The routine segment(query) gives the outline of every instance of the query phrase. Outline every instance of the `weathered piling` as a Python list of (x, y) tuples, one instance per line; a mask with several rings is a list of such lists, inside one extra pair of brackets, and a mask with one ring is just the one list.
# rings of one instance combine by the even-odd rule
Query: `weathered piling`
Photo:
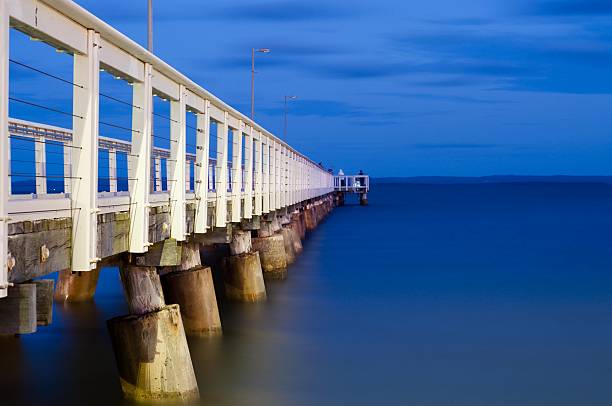
[(8, 296), (4, 298), (0, 299), (0, 335), (5, 335), (28, 334), (36, 332), (37, 328), (36, 291), (36, 285), (33, 283), (25, 283), (21, 284), (16, 284), (8, 288)]
[(211, 267), (198, 266), (185, 271), (172, 272), (162, 276), (162, 284), (167, 304), (179, 304), (186, 335), (197, 336), (212, 336), (221, 334), (222, 330), (213, 281)]
[(180, 265), (165, 274), (161, 277), (166, 303), (179, 305), (186, 334), (194, 336), (208, 336), (219, 335), (222, 331), (211, 268), (202, 266), (200, 254), (200, 244), (194, 241), (182, 244)]
[(36, 286), (36, 302), (37, 324), (39, 326), (46, 326), (52, 324), (53, 302), (54, 284), (54, 280), (50, 279), (42, 279), (38, 280), (32, 281)]
[(258, 252), (261, 263), (261, 267), (264, 273), (264, 277), (272, 279), (284, 279), (287, 275), (287, 258), (285, 250), (284, 240), (282, 234), (275, 234), (268, 237), (261, 237), (253, 238), (252, 241), (253, 250)]
[(224, 273), (224, 281), (226, 297), (231, 300), (247, 302), (255, 302), (265, 300), (267, 296), (265, 286), (259, 253), (252, 250), (252, 240), (250, 231), (238, 230), (234, 230), (230, 244), (230, 255), (225, 258)]
[(180, 312), (179, 305), (166, 305), (159, 277), (154, 267), (143, 267), (124, 265), (120, 270), (128, 306), (132, 315), (114, 318), (107, 322), (117, 362), (122, 390), (126, 398), (138, 401), (179, 400), (193, 400), (199, 398), (199, 393)]
[(294, 263), (296, 259), (296, 252), (294, 246), (294, 241), (293, 233), (291, 229), (290, 224), (282, 227), (281, 233), (283, 240), (285, 250), (286, 260), (287, 265), (290, 265)]
[(137, 401), (178, 400), (194, 400), (200, 397), (178, 305), (170, 305), (142, 315), (133, 315), (109, 320), (108, 326), (117, 362), (122, 389), (126, 398)]
[(317, 224), (316, 214), (315, 212), (314, 205), (310, 204), (308, 204), (305, 209), (304, 211), (304, 215), (306, 230), (308, 231), (312, 231), (316, 228)]
[(289, 226), (289, 228), (292, 234), (292, 239), (293, 247), (295, 255), (298, 255), (302, 253), (303, 249), (301, 238), (300, 223), (298, 219), (294, 219)]
[(85, 272), (73, 272), (69, 270), (63, 270), (59, 272), (57, 285), (54, 296), (56, 302), (83, 302), (92, 301), (94, 297), (100, 273), (100, 267), (99, 267), (91, 271)]

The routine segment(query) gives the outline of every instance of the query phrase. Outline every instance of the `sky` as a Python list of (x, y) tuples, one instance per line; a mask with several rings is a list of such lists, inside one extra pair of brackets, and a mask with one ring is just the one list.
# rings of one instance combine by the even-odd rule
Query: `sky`
[[(280, 0), (211, 2), (199, 0), (155, 0), (155, 54), (246, 115), (250, 110), (250, 48), (270, 48), (272, 53), (256, 55), (256, 121), (279, 136), (283, 136), (283, 96), (298, 96), (289, 105), (287, 142), (317, 162), (349, 173), (361, 169), (374, 176), (477, 176), (499, 174), (540, 175), (612, 175), (612, 0), (490, 0), (366, 1), (344, 0)], [(146, 45), (146, 0), (78, 0), (80, 4), (139, 43)], [(41, 83), (37, 73), (11, 65), (11, 95), (46, 102), (60, 110), (70, 108), (71, 87), (45, 77), (44, 93), (34, 83)], [(33, 64), (41, 63), (57, 76), (70, 78), (71, 63), (69, 55), (58, 54), (18, 33), (11, 36), (11, 57)], [(129, 126), (129, 108), (107, 99), (101, 102), (101, 121)], [(129, 102), (130, 86), (107, 76), (101, 82), (101, 91)], [(26, 106), (11, 103), (11, 115), (27, 117)], [(45, 112), (51, 124), (62, 125), (67, 118)], [(101, 126), (101, 133), (112, 136), (117, 129)], [(156, 111), (166, 111), (161, 101), (157, 100)]]

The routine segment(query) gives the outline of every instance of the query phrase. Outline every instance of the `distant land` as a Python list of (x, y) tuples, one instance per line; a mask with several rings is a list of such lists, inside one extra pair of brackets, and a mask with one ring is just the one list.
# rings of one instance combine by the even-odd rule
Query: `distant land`
[(492, 175), (494, 176), (472, 177), (432, 176), (404, 177), (375, 177), (371, 178), (371, 183), (375, 184), (392, 183), (431, 184), (474, 184), (497, 183), (597, 183), (612, 184), (612, 176), (567, 176), (563, 175), (549, 176), (530, 176), (508, 175)]

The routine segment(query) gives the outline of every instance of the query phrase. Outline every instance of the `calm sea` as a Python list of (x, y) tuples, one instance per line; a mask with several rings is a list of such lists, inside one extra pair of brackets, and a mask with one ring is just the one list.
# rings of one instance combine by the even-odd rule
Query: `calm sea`
[[(350, 205), (335, 210), (305, 242), (305, 249), (284, 282), (268, 283), (269, 302), (257, 305), (222, 304), (223, 338), (189, 340), (203, 405), (483, 405), (612, 405), (612, 187), (598, 184), (524, 184), (420, 185), (374, 184), (369, 207)], [(0, 404), (66, 405), (117, 404), (122, 402), (114, 358), (104, 321), (127, 312), (116, 269), (103, 270), (94, 304), (55, 306), (54, 323), (36, 334), (0, 341)]]

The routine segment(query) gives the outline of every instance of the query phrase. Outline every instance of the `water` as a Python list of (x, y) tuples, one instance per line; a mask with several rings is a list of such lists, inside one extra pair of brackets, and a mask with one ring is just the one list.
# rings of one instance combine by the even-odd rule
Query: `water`
[[(426, 405), (610, 405), (612, 401), (612, 186), (592, 184), (489, 184), (483, 185), (374, 185), (367, 208), (351, 205), (335, 210), (305, 242), (305, 250), (284, 282), (268, 283), (269, 302), (258, 305), (222, 304), (224, 334), (223, 339), (190, 339), (190, 348), (204, 405), (362, 405), (387, 404)], [(53, 325), (36, 334), (0, 342), (2, 404), (119, 404), (122, 398), (104, 320), (127, 312), (115, 269), (102, 272), (95, 304), (56, 306)]]

